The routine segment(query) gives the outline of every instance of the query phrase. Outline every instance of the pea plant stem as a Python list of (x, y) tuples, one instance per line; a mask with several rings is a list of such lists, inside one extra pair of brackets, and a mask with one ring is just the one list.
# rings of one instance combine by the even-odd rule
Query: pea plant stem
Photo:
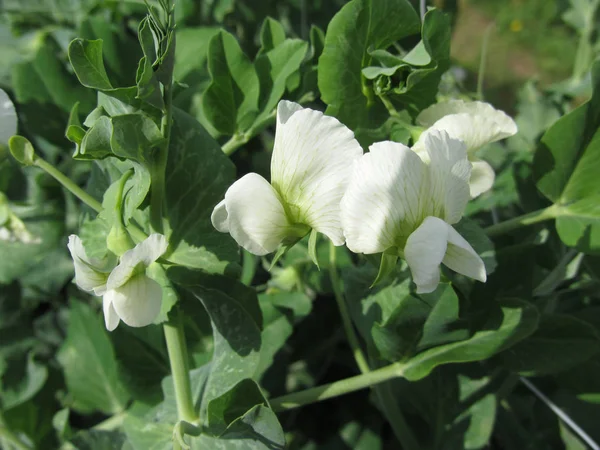
[(178, 413), (179, 420), (197, 424), (198, 417), (195, 411), (192, 397), (189, 370), (188, 356), (181, 316), (181, 312), (178, 309), (171, 319), (163, 325), (172, 374)]
[(501, 235), (514, 229), (552, 219), (557, 217), (559, 213), (559, 207), (556, 205), (552, 205), (544, 209), (539, 210), (520, 216), (508, 220), (485, 228), (485, 232), (491, 237)]
[[(102, 204), (95, 199), (81, 188), (78, 185), (48, 162), (38, 156), (35, 157), (34, 165), (42, 169), (54, 178), (68, 190), (90, 208), (99, 213), (103, 210)], [(143, 231), (131, 223), (127, 226), (127, 230), (136, 242), (140, 242), (149, 237)]]
[(164, 86), (163, 94), (164, 104), (164, 114), (161, 121), (161, 130), (164, 140), (152, 165), (151, 176), (150, 215), (150, 221), (153, 229), (159, 233), (163, 233), (163, 211), (165, 200), (165, 182), (172, 123), (172, 81), (170, 78)]
[(97, 212), (99, 212), (103, 209), (102, 204), (78, 186), (78, 185), (52, 165), (39, 156), (35, 156), (34, 165), (42, 169), (60, 183), (69, 191), (84, 203)]
[(359, 390), (367, 388), (394, 378), (402, 377), (403, 373), (403, 366), (397, 362), (379, 369), (349, 378), (290, 394), (270, 400), (271, 407), (274, 411), (278, 412), (296, 408), (328, 399), (336, 397)]
[(369, 365), (361, 348), (358, 337), (355, 332), (345, 300), (341, 288), (341, 281), (337, 269), (337, 250), (331, 241), (330, 243), (329, 274), (335, 297), (341, 317), (344, 329), (350, 346), (355, 360), (362, 374), (370, 371)]

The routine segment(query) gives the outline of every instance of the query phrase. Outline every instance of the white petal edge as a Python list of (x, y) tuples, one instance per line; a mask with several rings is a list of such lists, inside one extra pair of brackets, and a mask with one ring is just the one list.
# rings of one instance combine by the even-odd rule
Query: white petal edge
[(142, 327), (151, 324), (159, 314), (161, 308), (162, 298), (162, 289), (158, 283), (145, 275), (137, 275), (122, 286), (116, 289), (108, 291), (105, 295), (121, 320), (131, 327)]
[(429, 128), (422, 133), (420, 140), (414, 145), (418, 151), (421, 147), (421, 139), (433, 130), (446, 130), (451, 137), (463, 140), (466, 144), (468, 153), (472, 155), (478, 149), (487, 144), (512, 136), (517, 133), (518, 129), (515, 121), (502, 111), (494, 109), (489, 103), (479, 102), (464, 102), (459, 99), (434, 105), (421, 112), (417, 118), (418, 123)]
[(452, 227), (448, 225), (448, 234), (447, 232), (448, 246), (443, 261), (444, 265), (456, 272), (484, 283), (487, 278), (485, 267), (483, 261), (468, 242)]
[(436, 217), (427, 217), (423, 222), (408, 238), (404, 251), (404, 255), (407, 263), (411, 271), (413, 279), (417, 287), (417, 294), (434, 292), (438, 285), (440, 280), (440, 265), (445, 256), (448, 244), (447, 238), (449, 225), (442, 220)]
[(319, 111), (303, 108), (289, 102), (280, 102), (275, 141), (271, 164), (271, 183), (288, 208), (290, 221), (305, 224), (325, 235), (336, 245), (343, 245), (344, 240), (340, 217), (340, 202), (345, 191), (351, 174), (353, 161), (363, 155), (363, 151), (352, 131), (335, 118), (325, 115)]
[(258, 174), (250, 173), (235, 182), (228, 190), (225, 195), (225, 203), (228, 216), (228, 227), (231, 235), (237, 243), (251, 253), (261, 256), (274, 252), (282, 241), (288, 234), (290, 225), (283, 206), (272, 186)]
[(462, 141), (452, 138), (445, 131), (433, 130), (424, 136), (423, 141), (424, 152), (417, 153), (428, 165), (428, 194), (423, 193), (421, 201), (424, 205), (421, 217), (430, 216), (436, 216), (451, 224), (459, 221), (470, 198), (469, 180), (472, 166), (467, 157), (466, 146)]
[(108, 274), (102, 271), (103, 264), (99, 261), (88, 257), (82, 242), (80, 238), (76, 235), (69, 235), (67, 246), (71, 254), (73, 260), (75, 272), (75, 281), (79, 288), (85, 291), (92, 292), (99, 296), (106, 292), (106, 287)]
[(111, 290), (103, 295), (103, 311), (106, 329), (109, 331), (113, 331), (118, 325), (120, 321), (119, 317), (113, 306), (112, 301), (114, 295)]
[(168, 243), (165, 237), (159, 233), (154, 233), (130, 250), (126, 251), (121, 257), (119, 265), (113, 269), (108, 278), (107, 283), (107, 289), (110, 290), (118, 288), (124, 285), (135, 273), (138, 266), (147, 267), (158, 259), (167, 249)]
[(341, 201), (341, 217), (347, 246), (352, 252), (369, 254), (382, 252), (396, 245), (401, 236), (407, 237), (421, 219), (420, 214), (420, 198), (426, 167), (417, 154), (402, 144), (389, 141), (372, 144), (370, 151), (355, 162), (349, 185)]
[(470, 195), (472, 199), (491, 189), (495, 179), (495, 174), (494, 170), (487, 162), (480, 160), (472, 161), (472, 169), (469, 183), (470, 187)]
[(14, 105), (9, 97), (4, 90), (0, 89), (0, 146), (5, 146), (10, 138), (17, 133), (17, 117)]
[(229, 232), (228, 215), (225, 200), (223, 200), (215, 206), (211, 215), (211, 221), (213, 226), (216, 230), (220, 232), (225, 233)]

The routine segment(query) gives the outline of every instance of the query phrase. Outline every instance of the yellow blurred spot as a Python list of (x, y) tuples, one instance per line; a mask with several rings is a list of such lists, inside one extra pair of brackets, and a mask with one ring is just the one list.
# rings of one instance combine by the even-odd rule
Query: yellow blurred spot
[(510, 30), (513, 32), (519, 32), (523, 29), (523, 25), (522, 21), (518, 19), (515, 19), (511, 21), (510, 26)]

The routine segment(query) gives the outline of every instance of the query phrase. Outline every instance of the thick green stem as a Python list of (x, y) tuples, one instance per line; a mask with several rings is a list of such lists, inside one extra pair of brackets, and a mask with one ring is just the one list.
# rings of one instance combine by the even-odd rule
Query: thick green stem
[(491, 237), (500, 235), (508, 232), (514, 229), (544, 221), (556, 218), (559, 212), (559, 208), (557, 205), (553, 205), (544, 209), (532, 212), (485, 228), (485, 232)]
[(102, 211), (102, 204), (95, 199), (81, 188), (69, 178), (57, 169), (54, 166), (38, 156), (36, 156), (33, 164), (42, 169), (54, 178), (74, 195), (91, 208), (98, 212)]
[(394, 378), (402, 377), (403, 373), (403, 366), (397, 362), (379, 369), (353, 377), (309, 389), (270, 400), (271, 407), (275, 411), (283, 411), (322, 401), (324, 400), (367, 388)]
[(165, 180), (172, 123), (172, 82), (170, 79), (164, 86), (163, 96), (164, 100), (165, 108), (161, 123), (161, 130), (164, 140), (152, 165), (151, 174), (152, 181), (150, 199), (150, 220), (153, 229), (159, 233), (163, 233), (163, 209), (165, 201)]
[(198, 418), (196, 414), (192, 397), (189, 370), (188, 356), (181, 317), (181, 312), (177, 310), (173, 318), (163, 325), (173, 380), (179, 420), (197, 424)]
[(334, 295), (337, 302), (345, 331), (348, 341), (353, 353), (354, 358), (362, 374), (371, 371), (360, 345), (359, 340), (355, 332), (346, 303), (343, 297), (337, 266), (336, 256), (337, 250), (331, 241), (330, 244), (330, 248), (329, 271), (331, 283), (334, 291)]

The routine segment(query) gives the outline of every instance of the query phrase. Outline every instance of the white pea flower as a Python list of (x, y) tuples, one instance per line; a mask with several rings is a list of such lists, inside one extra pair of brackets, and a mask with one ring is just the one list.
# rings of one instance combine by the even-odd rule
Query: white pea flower
[(465, 145), (462, 141), (450, 138), (446, 132), (432, 130), (424, 139), (424, 154), (418, 154), (402, 144), (388, 141), (375, 143), (370, 148), (370, 152), (356, 162), (351, 181), (341, 203), (341, 215), (347, 247), (355, 253), (372, 254), (382, 252), (403, 257), (410, 269), (419, 294), (435, 291), (440, 279), (439, 265), (442, 263), (454, 271), (483, 282), (487, 279), (483, 262), (467, 241), (451, 226), (460, 220), (469, 198), (469, 179), (471, 172), (471, 165), (467, 158)]
[(502, 111), (496, 109), (488, 103), (478, 101), (466, 102), (462, 100), (451, 100), (430, 106), (421, 112), (416, 119), (418, 124), (429, 128), (423, 132), (413, 149), (421, 153), (425, 151), (424, 141), (428, 134), (436, 130), (444, 130), (453, 138), (462, 140), (466, 144), (468, 157), (473, 166), (470, 181), (470, 194), (472, 199), (491, 189), (495, 178), (494, 170), (487, 162), (478, 159), (476, 155), (477, 150), (487, 144), (515, 135), (517, 131), (517, 126), (513, 119)]
[(102, 261), (88, 257), (80, 238), (75, 235), (70, 235), (68, 246), (74, 262), (75, 272), (75, 282), (82, 289), (103, 297), (103, 308), (106, 328), (110, 331), (114, 330), (121, 320), (131, 327), (142, 327), (152, 323), (160, 311), (162, 299), (162, 290), (159, 284), (145, 274), (147, 268), (159, 258), (166, 251), (168, 244), (164, 236), (157, 234), (152, 234), (145, 240), (123, 254), (120, 259), (119, 264), (115, 266), (108, 261)]
[(213, 226), (220, 232), (229, 232), (239, 245), (255, 255), (265, 255), (275, 251), (281, 243), (291, 244), (307, 234), (312, 229), (325, 235), (337, 246), (345, 244), (340, 219), (340, 201), (348, 183), (353, 161), (361, 156), (363, 152), (351, 131), (336, 119), (289, 101), (281, 101), (278, 106), (275, 141), (271, 164), (271, 183), (256, 173), (249, 173), (237, 181), (228, 189), (223, 200), (214, 208), (211, 218)]

